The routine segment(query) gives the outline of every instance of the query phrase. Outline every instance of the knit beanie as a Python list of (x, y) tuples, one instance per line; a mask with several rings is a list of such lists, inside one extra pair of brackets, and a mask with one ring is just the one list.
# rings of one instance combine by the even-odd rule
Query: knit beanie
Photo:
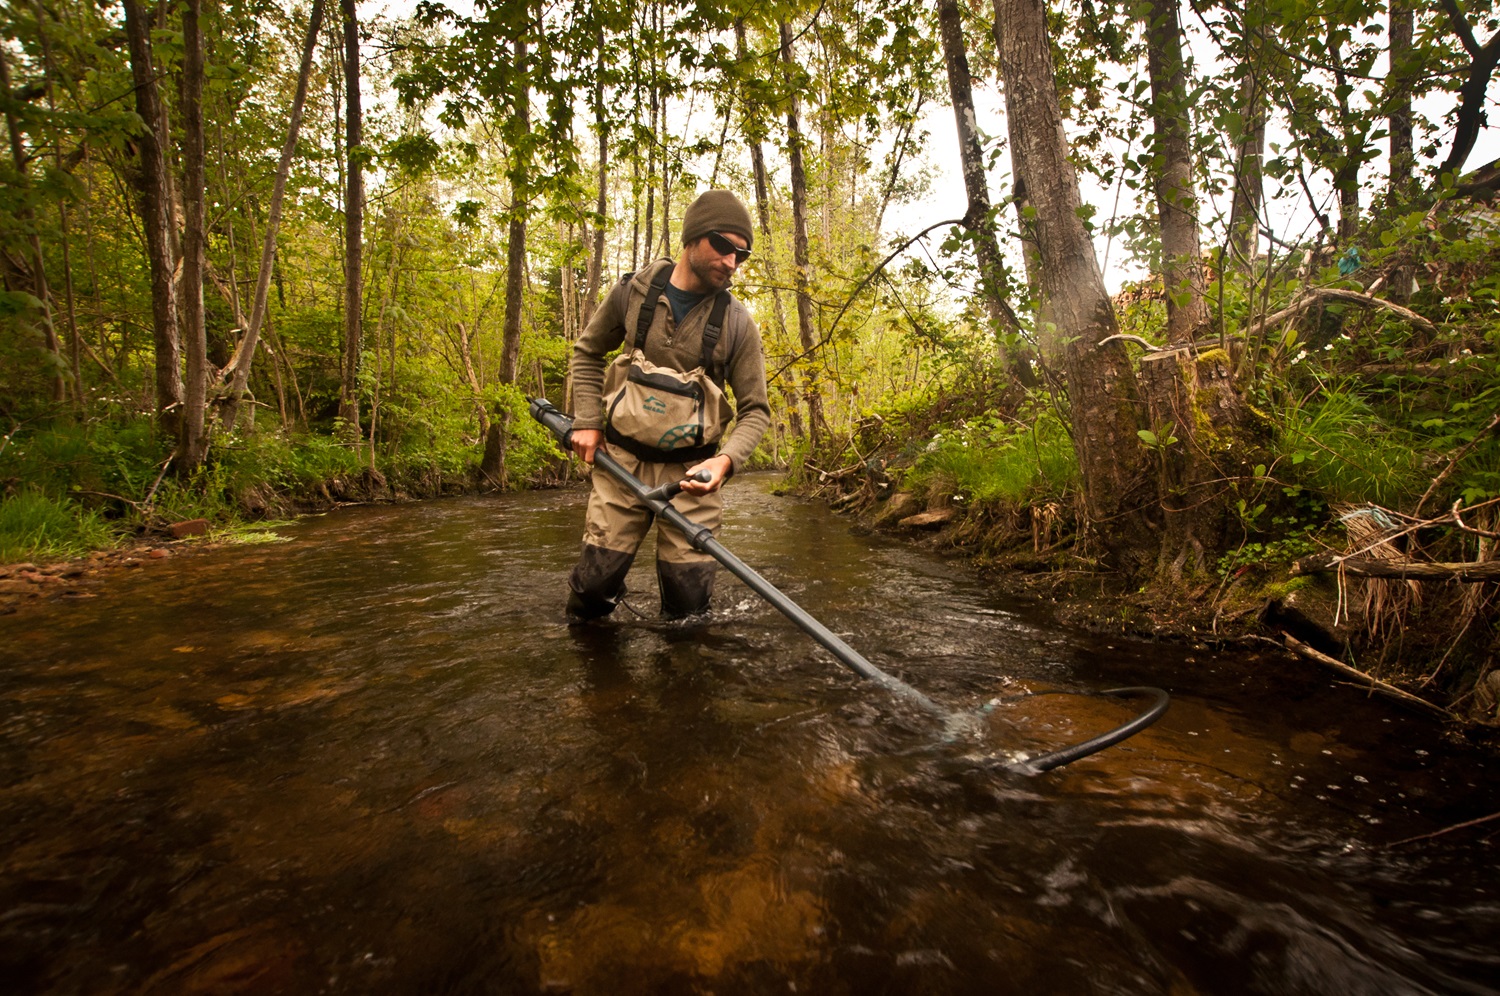
[(753, 246), (753, 231), (750, 216), (745, 206), (732, 191), (719, 189), (707, 191), (699, 196), (688, 208), (683, 218), (682, 243), (685, 247), (713, 231), (738, 234), (745, 239), (746, 248)]

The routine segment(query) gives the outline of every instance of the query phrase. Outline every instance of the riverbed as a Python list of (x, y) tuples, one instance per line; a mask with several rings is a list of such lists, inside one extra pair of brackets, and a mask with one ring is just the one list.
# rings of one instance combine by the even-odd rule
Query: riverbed
[[(9, 991), (79, 993), (1488, 993), (1500, 990), (1500, 876), (1493, 857), (1494, 826), (1439, 832), (1496, 810), (1494, 758), (1454, 743), (1442, 728), (1280, 654), (1103, 639), (1057, 625), (1043, 607), (1007, 600), (956, 561), (881, 536), (858, 536), (824, 506), (772, 494), (773, 477), (751, 474), (729, 486), (723, 542), (879, 667), (976, 721), (957, 732), (853, 675), (726, 573), (710, 619), (687, 626), (657, 622), (650, 543), (631, 577), (628, 601), (608, 623), (570, 629), (562, 614), (565, 578), (578, 549), (585, 492), (562, 490), (340, 509), (278, 528), (282, 541), (154, 562), (74, 599), (55, 599), (0, 619), (0, 971)], [(1145, 684), (1167, 688), (1174, 701), (1162, 721), (1126, 743), (1045, 775), (1015, 773), (997, 762), (1056, 748), (1126, 721), (1140, 702), (1029, 693)]]

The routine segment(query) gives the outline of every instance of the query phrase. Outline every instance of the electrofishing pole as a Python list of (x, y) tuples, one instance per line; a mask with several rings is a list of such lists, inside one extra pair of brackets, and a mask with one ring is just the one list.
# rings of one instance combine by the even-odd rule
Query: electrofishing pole
[[(681, 533), (695, 549), (708, 554), (830, 652), (848, 668), (936, 716), (951, 722), (957, 716), (912, 686), (875, 666), (726, 548), (713, 535), (710, 528), (696, 525), (671, 504), (671, 498), (681, 491), (681, 482), (670, 482), (652, 490), (622, 466), (602, 446), (594, 453), (594, 466), (613, 476), (651, 511)], [(1106, 733), (1070, 747), (1010, 764), (1019, 770), (1044, 771), (1077, 760), (1126, 739), (1155, 722), (1167, 710), (1168, 694), (1157, 688), (1133, 687), (1103, 691), (1102, 695), (1154, 694), (1156, 700), (1152, 707), (1132, 721)], [(529, 399), (530, 415), (552, 433), (566, 451), (571, 452), (572, 419), (542, 397)]]

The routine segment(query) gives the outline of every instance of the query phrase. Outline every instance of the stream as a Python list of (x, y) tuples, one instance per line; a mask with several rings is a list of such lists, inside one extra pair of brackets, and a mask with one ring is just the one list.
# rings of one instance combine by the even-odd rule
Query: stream
[[(852, 674), (724, 571), (707, 624), (658, 623), (651, 540), (631, 573), (629, 603), (608, 623), (570, 629), (562, 616), (566, 575), (577, 553), (587, 492), (573, 489), (346, 508), (277, 527), (281, 541), (172, 557), (0, 619), (0, 978), (16, 993), (267, 993), (1367, 994), (1500, 992), (1500, 823), (1435, 833), (1496, 811), (1496, 758), (1455, 742), (1440, 726), (1277, 652), (1140, 643), (1071, 631), (1038, 607), (1000, 597), (965, 565), (884, 536), (861, 536), (821, 504), (773, 495), (773, 476), (748, 475), (729, 486), (722, 542), (874, 663), (957, 711), (999, 703), (961, 735)], [(996, 768), (993, 759), (1051, 750), (1125, 722), (1144, 702), (1024, 692), (1163, 686), (1174, 698), (1163, 720), (1131, 740), (1056, 771), (1032, 777)]]

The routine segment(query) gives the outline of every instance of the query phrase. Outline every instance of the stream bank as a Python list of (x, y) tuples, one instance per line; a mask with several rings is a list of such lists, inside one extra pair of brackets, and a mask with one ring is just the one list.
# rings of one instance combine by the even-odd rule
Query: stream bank
[[(1291, 566), (1277, 572), (1162, 572), (1150, 584), (1135, 584), (1104, 565), (1070, 535), (1062, 534), (1063, 510), (1054, 508), (1006, 510), (947, 502), (924, 502), (918, 495), (862, 480), (849, 487), (801, 487), (799, 492), (821, 496), (859, 532), (891, 535), (937, 553), (964, 559), (999, 593), (1043, 607), (1056, 621), (1091, 633), (1191, 645), (1199, 648), (1275, 644), (1316, 667), (1398, 702), (1439, 715), (1467, 731), (1464, 735), (1500, 745), (1500, 669), (1483, 669), (1470, 681), (1433, 682), (1454, 648), (1440, 640), (1441, 633), (1412, 632), (1381, 617), (1381, 596), (1391, 583), (1339, 578), (1337, 574), (1296, 575)], [(1421, 594), (1414, 594), (1408, 607), (1414, 615), (1421, 606)]]

